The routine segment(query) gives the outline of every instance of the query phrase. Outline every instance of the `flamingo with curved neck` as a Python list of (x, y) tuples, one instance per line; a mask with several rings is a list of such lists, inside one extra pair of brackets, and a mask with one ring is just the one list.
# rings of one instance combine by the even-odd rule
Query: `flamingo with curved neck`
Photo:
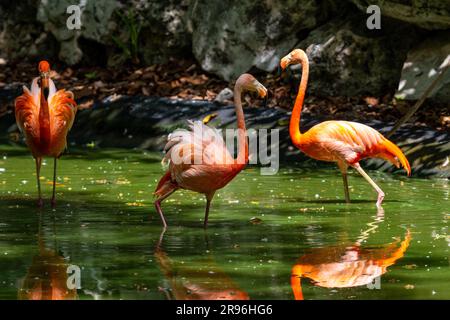
[[(267, 89), (250, 74), (243, 74), (237, 80), (234, 89), (234, 98), (238, 132), (238, 154), (235, 159), (227, 149), (222, 136), (218, 131), (204, 124), (200, 121), (190, 122), (190, 130), (178, 129), (169, 135), (167, 143), (165, 147), (166, 155), (164, 159), (169, 162), (169, 168), (157, 185), (155, 192), (156, 197), (155, 207), (161, 218), (164, 228), (168, 227), (160, 203), (178, 189), (185, 189), (204, 194), (207, 200), (205, 211), (204, 227), (207, 227), (210, 205), (215, 192), (225, 186), (246, 166), (248, 159), (248, 147), (244, 114), (241, 100), (241, 96), (244, 91), (255, 91), (262, 97), (267, 96)], [(201, 160), (200, 163), (196, 162), (197, 158)]]
[(350, 200), (347, 177), (347, 170), (349, 166), (355, 168), (369, 183), (374, 188), (378, 194), (377, 207), (380, 207), (385, 195), (381, 188), (372, 180), (362, 168), (359, 163), (360, 160), (366, 158), (380, 158), (389, 161), (398, 167), (403, 166), (410, 176), (411, 171), (409, 163), (406, 157), (398, 147), (378, 132), (370, 127), (356, 122), (344, 121), (325, 121), (314, 126), (305, 133), (301, 133), (300, 128), (300, 118), (307, 86), (309, 73), (309, 62), (306, 53), (300, 49), (296, 49), (281, 59), (280, 65), (283, 70), (290, 65), (301, 64), (302, 68), (302, 75), (297, 95), (291, 117), (289, 130), (291, 139), (295, 146), (310, 157), (322, 161), (336, 162), (341, 171), (343, 178), (345, 198), (348, 204)]
[(57, 160), (62, 154), (66, 148), (67, 144), (67, 135), (73, 124), (77, 110), (77, 105), (74, 99), (73, 93), (64, 89), (56, 91), (55, 85), (50, 77), (50, 64), (46, 61), (41, 61), (38, 66), (39, 76), (32, 80), (31, 90), (24, 86), (22, 95), (16, 98), (15, 103), (15, 115), (17, 124), (19, 128), (24, 134), (28, 146), (35, 160), (38, 192), (38, 206), (42, 208), (43, 202), (41, 194), (40, 177), (40, 170), (43, 156), (49, 156), (54, 158), (53, 190), (51, 203), (54, 208), (56, 201), (56, 168)]

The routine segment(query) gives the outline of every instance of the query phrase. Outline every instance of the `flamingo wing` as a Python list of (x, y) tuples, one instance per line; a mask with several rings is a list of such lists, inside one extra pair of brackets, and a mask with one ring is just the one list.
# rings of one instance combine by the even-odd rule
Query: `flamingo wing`
[(16, 122), (18, 127), (20, 131), (24, 133), (27, 143), (31, 148), (33, 144), (38, 143), (40, 138), (39, 113), (39, 87), (37, 83), (38, 79), (39, 78), (35, 78), (32, 82), (31, 91), (25, 86), (23, 86), (23, 94), (15, 99), (15, 112)]
[(233, 169), (234, 160), (227, 148), (219, 131), (205, 125), (200, 121), (189, 122), (191, 130), (179, 129), (170, 134), (165, 149), (166, 152), (165, 161), (168, 161), (172, 179), (176, 181), (179, 186), (195, 191), (205, 193), (221, 188), (236, 174)]
[(313, 145), (319, 145), (324, 153), (329, 155), (329, 161), (344, 161), (349, 164), (353, 164), (364, 158), (373, 157), (381, 158), (389, 161), (397, 167), (401, 164), (410, 175), (410, 166), (406, 158), (400, 149), (376, 130), (363, 124), (349, 121), (327, 121), (314, 126), (311, 130), (307, 132), (309, 140), (314, 142)]
[(178, 129), (169, 135), (167, 144), (164, 149), (167, 153), (164, 159), (169, 161), (171, 163), (178, 163), (182, 159), (184, 164), (209, 164), (214, 165), (231, 164), (235, 161), (226, 147), (226, 146), (220, 131), (203, 124), (201, 121), (189, 121), (189, 126), (190, 130), (182, 129)]
[(73, 124), (77, 110), (77, 105), (74, 100), (74, 96), (72, 92), (63, 89), (53, 93), (50, 90), (49, 100), (50, 127), (52, 143), (52, 149), (54, 154), (59, 155), (66, 147), (66, 137)]
[(382, 137), (380, 133), (369, 127), (358, 123), (345, 121), (326, 121), (312, 128), (312, 134), (314, 134), (314, 138), (325, 150), (336, 158), (335, 160), (344, 160), (349, 163), (354, 163), (359, 161), (360, 157), (382, 141)]

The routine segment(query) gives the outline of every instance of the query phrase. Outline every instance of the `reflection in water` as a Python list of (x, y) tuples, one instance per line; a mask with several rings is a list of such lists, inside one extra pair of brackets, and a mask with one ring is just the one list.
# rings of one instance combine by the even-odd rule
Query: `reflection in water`
[(67, 289), (68, 272), (67, 272), (68, 264), (62, 255), (57, 254), (56, 242), (53, 249), (46, 248), (42, 229), (42, 218), (40, 215), (39, 220), (38, 245), (39, 253), (33, 257), (32, 262), (25, 277), (21, 281), (17, 297), (21, 300), (70, 300), (77, 299), (77, 289)]
[(178, 264), (174, 263), (163, 250), (161, 246), (165, 230), (163, 230), (154, 253), (156, 260), (166, 279), (170, 285), (170, 290), (162, 289), (165, 293), (168, 299), (183, 300), (248, 300), (249, 297), (247, 293), (238, 288), (237, 284), (226, 274), (219, 268), (209, 253), (204, 259)]
[(409, 230), (407, 230), (403, 241), (398, 240), (392, 243), (385, 245), (380, 248), (365, 248), (360, 244), (368, 238), (369, 234), (374, 232), (378, 228), (378, 224), (384, 221), (384, 212), (379, 211), (374, 221), (367, 224), (369, 228), (363, 232), (355, 243), (351, 244), (312, 249), (306, 254), (299, 258), (297, 262), (292, 269), (291, 274), (291, 286), (296, 300), (303, 300), (303, 295), (301, 285), (302, 278), (308, 278), (312, 280), (316, 286), (328, 288), (344, 288), (361, 286), (370, 284), (378, 277), (386, 273), (388, 267), (394, 264), (403, 256), (409, 245), (411, 238)]

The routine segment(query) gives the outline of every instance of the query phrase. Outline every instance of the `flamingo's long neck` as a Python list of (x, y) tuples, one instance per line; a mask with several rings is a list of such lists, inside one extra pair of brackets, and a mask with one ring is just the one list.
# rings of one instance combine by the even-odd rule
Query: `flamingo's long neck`
[(49, 107), (47, 99), (48, 91), (49, 91), (48, 84), (48, 79), (41, 78), (40, 99), (39, 119), (40, 131), (40, 136), (41, 146), (45, 148), (49, 146), (50, 142), (50, 122)]
[(238, 154), (235, 160), (236, 164), (244, 165), (248, 162), (248, 145), (246, 135), (246, 130), (244, 114), (241, 101), (242, 87), (240, 83), (236, 83), (234, 91), (234, 97), (235, 111), (237, 120), (238, 134)]
[(309, 73), (309, 63), (307, 55), (301, 50), (300, 60), (301, 58), (302, 71), (302, 75), (297, 95), (292, 113), (290, 121), (290, 125), (289, 130), (291, 139), (294, 145), (299, 146), (302, 141), (302, 134), (300, 131), (300, 125), (301, 113), (307, 86)]
[(301, 265), (295, 265), (291, 273), (291, 287), (294, 294), (294, 295), (295, 300), (304, 300), (303, 294), (302, 291), (301, 282), (303, 274), (302, 267)]

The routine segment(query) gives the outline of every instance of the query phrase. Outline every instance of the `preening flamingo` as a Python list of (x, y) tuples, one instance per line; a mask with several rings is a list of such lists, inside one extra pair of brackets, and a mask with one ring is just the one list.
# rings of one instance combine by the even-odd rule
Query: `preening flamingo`
[(336, 162), (341, 171), (343, 178), (345, 197), (347, 203), (351, 202), (350, 201), (347, 178), (347, 170), (349, 166), (355, 168), (370, 184), (378, 192), (378, 197), (376, 205), (380, 207), (385, 195), (381, 188), (376, 184), (362, 168), (359, 163), (361, 159), (374, 157), (375, 158), (381, 158), (389, 161), (398, 167), (402, 165), (410, 176), (411, 171), (410, 166), (406, 157), (398, 147), (378, 132), (370, 127), (359, 123), (347, 121), (326, 121), (316, 125), (304, 133), (300, 133), (300, 117), (308, 81), (309, 67), (308, 57), (304, 51), (300, 49), (296, 49), (281, 59), (280, 65), (283, 70), (290, 65), (298, 64), (302, 64), (302, 76), (294, 107), (291, 115), (289, 131), (292, 142), (299, 149), (310, 157), (318, 160)]
[(227, 149), (220, 132), (204, 124), (200, 121), (190, 122), (190, 130), (178, 129), (169, 135), (165, 148), (166, 154), (164, 159), (169, 162), (169, 169), (160, 180), (155, 191), (157, 198), (154, 203), (165, 229), (167, 225), (160, 203), (178, 189), (188, 189), (205, 195), (207, 200), (205, 212), (204, 227), (207, 227), (210, 204), (216, 191), (226, 185), (246, 166), (248, 159), (248, 146), (244, 115), (241, 100), (242, 91), (255, 91), (262, 97), (266, 97), (268, 90), (250, 74), (243, 74), (237, 79), (234, 89), (234, 101), (238, 127), (238, 154), (235, 160)]
[(56, 91), (56, 87), (50, 77), (50, 64), (46, 61), (40, 61), (38, 68), (40, 76), (33, 79), (31, 87), (31, 92), (25, 85), (23, 88), (23, 94), (15, 99), (15, 114), (17, 125), (24, 135), (28, 146), (36, 162), (36, 169), (38, 193), (38, 205), (43, 207), (43, 202), (41, 194), (40, 177), (40, 170), (43, 156), (54, 157), (53, 193), (51, 203), (54, 207), (56, 203), (55, 195), (56, 173), (56, 168), (57, 160), (61, 155), (67, 145), (66, 138), (69, 131), (73, 124), (77, 108), (73, 93), (64, 89)]

